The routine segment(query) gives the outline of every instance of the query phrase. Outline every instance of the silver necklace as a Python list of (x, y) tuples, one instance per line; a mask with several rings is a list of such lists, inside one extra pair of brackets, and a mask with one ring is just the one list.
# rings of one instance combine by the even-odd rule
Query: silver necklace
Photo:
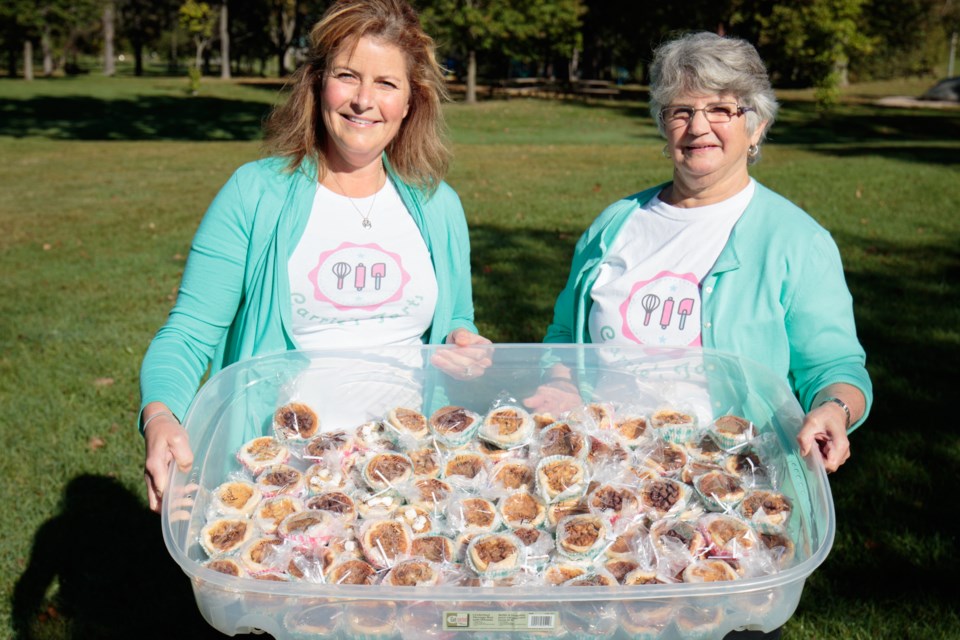
[[(341, 192), (348, 200), (361, 217), (362, 219), (362, 226), (364, 229), (368, 229), (372, 228), (372, 224), (369, 218), (375, 205), (375, 203), (381, 189), (379, 186), (373, 197), (370, 206), (365, 215), (363, 212), (357, 205), (353, 198), (347, 195), (344, 189), (337, 178), (335, 173), (331, 171), (330, 173)], [(378, 176), (378, 186), (379, 184), (379, 174)]]

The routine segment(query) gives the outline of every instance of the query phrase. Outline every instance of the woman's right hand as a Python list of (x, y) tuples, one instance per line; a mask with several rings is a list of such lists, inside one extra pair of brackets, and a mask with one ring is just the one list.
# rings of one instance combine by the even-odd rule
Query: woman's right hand
[(169, 410), (165, 407), (161, 409), (151, 408), (152, 403), (144, 409), (143, 418), (145, 422), (149, 420), (144, 432), (146, 456), (145, 456), (144, 475), (150, 509), (159, 513), (168, 479), (170, 462), (176, 462), (180, 470), (186, 472), (192, 467), (193, 454), (190, 448), (187, 432)]

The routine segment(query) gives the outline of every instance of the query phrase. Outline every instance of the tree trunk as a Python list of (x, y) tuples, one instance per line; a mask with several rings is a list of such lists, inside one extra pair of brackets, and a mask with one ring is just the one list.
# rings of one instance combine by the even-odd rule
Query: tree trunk
[(114, 76), (116, 71), (114, 55), (115, 24), (114, 23), (114, 7), (112, 2), (107, 2), (104, 6), (102, 18), (103, 24), (104, 52), (104, 61), (103, 72), (105, 76)]
[[(178, 59), (177, 27), (175, 26), (171, 30), (168, 70), (171, 73), (177, 73), (179, 68)], [(177, 23), (174, 20), (174, 25)]]
[(131, 44), (133, 51), (135, 65), (134, 70), (134, 75), (138, 77), (143, 76), (143, 50), (144, 46), (141, 40), (138, 39), (131, 41)]
[(53, 76), (54, 66), (50, 29), (49, 25), (45, 24), (42, 31), (41, 38), (42, 64), (44, 78)]
[(231, 77), (230, 47), (229, 23), (228, 14), (228, 2), (226, 0), (221, 4), (220, 17), (220, 38), (221, 78), (228, 79)]
[(476, 97), (476, 74), (477, 70), (476, 61), (476, 54), (475, 50), (470, 50), (468, 53), (467, 78), (467, 82), (465, 102), (469, 104), (475, 104), (477, 100)]
[(23, 53), (24, 57), (24, 79), (31, 82), (34, 78), (33, 65), (33, 44), (28, 38), (24, 42), (24, 49)]

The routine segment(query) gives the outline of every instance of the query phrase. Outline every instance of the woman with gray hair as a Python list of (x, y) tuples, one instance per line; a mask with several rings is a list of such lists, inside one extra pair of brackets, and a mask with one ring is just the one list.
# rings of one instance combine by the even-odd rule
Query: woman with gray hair
[[(666, 142), (663, 153), (673, 164), (672, 180), (615, 202), (598, 216), (577, 244), (567, 285), (559, 296), (544, 342), (697, 346), (732, 353), (766, 365), (791, 386), (806, 413), (797, 441), (803, 456), (818, 450), (828, 471), (836, 471), (850, 456), (848, 433), (864, 422), (872, 402), (872, 387), (855, 327), (851, 296), (845, 282), (839, 251), (829, 233), (799, 207), (752, 179), (747, 168), (759, 159), (761, 145), (778, 108), (765, 67), (754, 47), (741, 39), (694, 32), (664, 44), (657, 49), (651, 71), (651, 111)], [(575, 389), (572, 370), (556, 364), (548, 379), (526, 403), (535, 410), (559, 410)]]

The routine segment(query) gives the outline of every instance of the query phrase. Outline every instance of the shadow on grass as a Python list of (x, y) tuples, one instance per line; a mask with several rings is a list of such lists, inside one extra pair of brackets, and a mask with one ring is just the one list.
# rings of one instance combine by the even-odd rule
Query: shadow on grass
[[(224, 638), (201, 618), (188, 578), (165, 549), (161, 533), (159, 517), (145, 508), (139, 498), (114, 479), (93, 475), (81, 475), (70, 481), (65, 488), (60, 513), (44, 523), (36, 533), (28, 567), (15, 585), (12, 608), (17, 638), (85, 638), (115, 639)], [(60, 586), (52, 601), (46, 601), (46, 592), (55, 580)]]
[(64, 97), (38, 97), (25, 100), (0, 99), (0, 136), (20, 137), (39, 136), (64, 140), (251, 140), (260, 137), (262, 119), (269, 113), (270, 105), (258, 102), (201, 97), (185, 98), (154, 96), (133, 99), (106, 100), (82, 96)]

